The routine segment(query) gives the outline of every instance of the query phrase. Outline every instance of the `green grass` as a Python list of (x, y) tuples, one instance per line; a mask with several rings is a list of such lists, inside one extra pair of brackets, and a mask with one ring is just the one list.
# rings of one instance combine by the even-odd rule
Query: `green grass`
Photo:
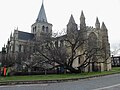
[(82, 73), (76, 74), (59, 74), (45, 75), (36, 75), (22, 76), (12, 76), (4, 77), (0, 77), (0, 82), (13, 81), (22, 81), (37, 80), (57, 80), (64, 79), (79, 78), (83, 78), (92, 76), (101, 75), (111, 74), (116, 73), (120, 73), (120, 67), (116, 67), (114, 68), (110, 71), (98, 72)]

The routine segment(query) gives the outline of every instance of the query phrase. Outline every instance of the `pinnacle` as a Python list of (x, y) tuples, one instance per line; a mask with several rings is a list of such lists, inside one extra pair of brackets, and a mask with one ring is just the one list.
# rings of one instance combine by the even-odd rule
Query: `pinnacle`
[(81, 13), (81, 17), (79, 18), (85, 18), (85, 17), (82, 9)]
[(11, 31), (10, 37), (12, 37), (12, 33)]
[(96, 24), (100, 24), (98, 17), (96, 19)]
[(101, 29), (103, 30), (107, 30), (106, 26), (105, 25), (103, 21), (102, 24)]
[(71, 13), (71, 16), (69, 20), (69, 23), (75, 23), (75, 21), (73, 15)]
[(100, 29), (100, 23), (98, 17), (96, 19), (95, 27), (98, 29)]

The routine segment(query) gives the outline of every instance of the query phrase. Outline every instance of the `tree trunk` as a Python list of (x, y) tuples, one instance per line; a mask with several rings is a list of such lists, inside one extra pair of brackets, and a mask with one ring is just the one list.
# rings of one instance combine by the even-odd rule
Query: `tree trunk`
[(66, 66), (66, 70), (69, 70), (71, 74), (72, 73), (80, 73), (81, 71), (79, 69), (77, 70), (71, 66)]

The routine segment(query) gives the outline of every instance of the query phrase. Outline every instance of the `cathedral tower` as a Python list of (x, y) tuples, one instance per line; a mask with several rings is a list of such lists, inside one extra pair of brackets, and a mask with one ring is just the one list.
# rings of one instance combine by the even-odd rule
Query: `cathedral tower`
[(51, 37), (52, 33), (52, 24), (48, 23), (47, 20), (46, 14), (45, 11), (43, 1), (42, 4), (37, 18), (35, 23), (31, 26), (31, 33), (35, 34), (37, 38), (38, 37), (41, 36), (42, 34), (46, 35), (44, 34), (49, 34)]

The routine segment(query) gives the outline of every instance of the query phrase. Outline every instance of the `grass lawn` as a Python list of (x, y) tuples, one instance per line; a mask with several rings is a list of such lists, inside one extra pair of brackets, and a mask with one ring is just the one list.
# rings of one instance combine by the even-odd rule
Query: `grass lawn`
[(59, 74), (45, 75), (37, 75), (23, 76), (12, 76), (4, 77), (0, 77), (0, 82), (11, 81), (23, 81), (28, 80), (26, 81), (33, 80), (51, 80), (66, 79), (77, 78), (81, 78), (93, 76), (99, 75), (103, 75), (115, 73), (120, 73), (120, 67), (114, 67), (111, 71), (97, 72), (84, 73), (74, 74)]

